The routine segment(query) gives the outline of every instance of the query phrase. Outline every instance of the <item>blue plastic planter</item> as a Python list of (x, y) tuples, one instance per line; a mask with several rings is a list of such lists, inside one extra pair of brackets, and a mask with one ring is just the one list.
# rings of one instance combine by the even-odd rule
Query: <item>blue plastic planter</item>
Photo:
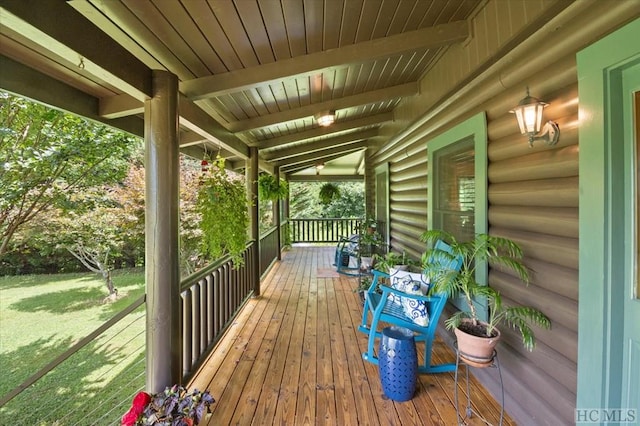
[(414, 395), (416, 387), (418, 366), (417, 365), (417, 355), (413, 331), (406, 328), (391, 326), (383, 329), (379, 349), (379, 369), (383, 392), (390, 399), (401, 402), (410, 400)]

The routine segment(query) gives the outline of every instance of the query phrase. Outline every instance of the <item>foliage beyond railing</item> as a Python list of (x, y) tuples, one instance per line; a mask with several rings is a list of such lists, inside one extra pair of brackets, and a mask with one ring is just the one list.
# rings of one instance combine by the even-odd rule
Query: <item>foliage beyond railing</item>
[(251, 277), (255, 276), (252, 269), (253, 260), (256, 255), (256, 244), (251, 242), (242, 254), (245, 264), (238, 269), (233, 269), (230, 256), (226, 256), (181, 281), (181, 294), (182, 302), (181, 307), (180, 326), (183, 338), (182, 359), (183, 380), (185, 383), (195, 371), (215, 344), (246, 299), (251, 295), (254, 287)]
[(306, 242), (313, 243), (334, 243), (339, 242), (341, 238), (360, 233), (361, 218), (324, 218), (322, 219), (289, 219), (291, 242), (296, 243)]

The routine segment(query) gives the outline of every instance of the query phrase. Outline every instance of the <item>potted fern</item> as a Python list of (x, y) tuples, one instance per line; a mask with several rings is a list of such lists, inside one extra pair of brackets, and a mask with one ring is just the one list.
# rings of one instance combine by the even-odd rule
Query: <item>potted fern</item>
[[(431, 249), (424, 253), (422, 259), (425, 274), (430, 277), (434, 292), (445, 294), (450, 297), (455, 295), (462, 296), (469, 310), (458, 312), (445, 321), (446, 328), (455, 330), (460, 356), (471, 363), (481, 366), (490, 364), (493, 357), (494, 349), (500, 338), (499, 325), (505, 324), (518, 330), (522, 338), (523, 346), (530, 351), (535, 347), (535, 335), (530, 325), (534, 324), (547, 329), (551, 326), (550, 319), (534, 307), (520, 306), (507, 306), (503, 305), (500, 293), (491, 287), (479, 284), (476, 280), (476, 268), (483, 261), (515, 272), (524, 284), (529, 284), (529, 273), (522, 261), (522, 249), (514, 242), (505, 238), (478, 233), (471, 241), (458, 242), (452, 234), (441, 230), (430, 230), (421, 235), (421, 240), (432, 246), (438, 240), (443, 240), (451, 246), (451, 253), (438, 249)], [(481, 320), (474, 300), (478, 298), (486, 298), (489, 308), (489, 313), (486, 321)], [(439, 259), (441, 264), (447, 264), (456, 259), (462, 259), (462, 269), (458, 272), (437, 266), (429, 259)]]
[(329, 182), (322, 185), (319, 191), (319, 199), (322, 204), (329, 204), (334, 200), (340, 198), (340, 191), (339, 187), (335, 184)]
[(275, 201), (285, 199), (288, 194), (288, 183), (283, 179), (278, 179), (273, 175), (266, 173), (264, 173), (259, 176), (258, 183), (258, 192), (260, 199), (271, 201)]

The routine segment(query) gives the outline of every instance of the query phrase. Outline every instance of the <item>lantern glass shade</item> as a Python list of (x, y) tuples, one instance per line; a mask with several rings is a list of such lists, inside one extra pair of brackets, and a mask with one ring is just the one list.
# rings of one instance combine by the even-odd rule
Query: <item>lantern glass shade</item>
[(516, 114), (516, 116), (520, 130), (522, 134), (535, 134), (540, 132), (543, 114), (543, 110), (548, 104), (545, 103), (536, 98), (527, 95), (512, 111)]

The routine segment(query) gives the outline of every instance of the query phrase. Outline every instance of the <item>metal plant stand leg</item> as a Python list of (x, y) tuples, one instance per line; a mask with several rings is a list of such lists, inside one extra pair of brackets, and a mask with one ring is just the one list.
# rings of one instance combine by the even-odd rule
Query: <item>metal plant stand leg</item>
[[(474, 410), (471, 403), (471, 399), (469, 377), (469, 367), (480, 368), (493, 368), (497, 369), (499, 377), (501, 398), (500, 405), (501, 409), (500, 414), (499, 425), (502, 426), (504, 415), (504, 390), (500, 364), (497, 351), (494, 351), (491, 361), (488, 365), (480, 367), (464, 362), (466, 361), (462, 358), (456, 346), (456, 363), (455, 374), (454, 397), (458, 425), (462, 426), (467, 424), (467, 420), (473, 417), (474, 414), (482, 421), (486, 424), (491, 426), (491, 423), (486, 420), (481, 414)], [(460, 365), (465, 365), (465, 376), (467, 399), (466, 407), (464, 407), (464, 415), (461, 414), (459, 404), (458, 395), (459, 369)]]

